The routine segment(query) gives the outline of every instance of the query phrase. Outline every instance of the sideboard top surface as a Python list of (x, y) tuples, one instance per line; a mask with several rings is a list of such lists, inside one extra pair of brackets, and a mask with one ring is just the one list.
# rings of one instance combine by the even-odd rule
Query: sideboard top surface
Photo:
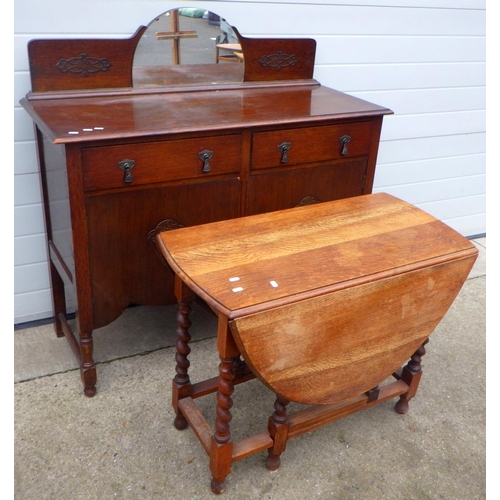
[(320, 85), (314, 85), (268, 88), (247, 88), (170, 93), (132, 93), (121, 95), (109, 95), (48, 98), (30, 100), (29, 95), (21, 103), (44, 133), (57, 144), (128, 138), (216, 130), (228, 130), (277, 124), (281, 126), (335, 119), (353, 119), (374, 115), (383, 115), (393, 113), (388, 109)]

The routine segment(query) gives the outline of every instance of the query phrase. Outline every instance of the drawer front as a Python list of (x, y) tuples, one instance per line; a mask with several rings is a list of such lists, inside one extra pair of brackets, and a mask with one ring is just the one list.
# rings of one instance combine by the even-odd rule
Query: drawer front
[(358, 123), (348, 123), (326, 126), (322, 126), (255, 133), (252, 140), (252, 158), (251, 163), (252, 169), (260, 169), (325, 161), (369, 154), (371, 142), (373, 122), (362, 122)]
[(89, 148), (83, 149), (83, 166), (84, 186), (86, 191), (148, 184), (185, 179), (190, 179), (239, 172), (241, 161), (241, 135), (236, 135), (222, 136), (155, 142)]

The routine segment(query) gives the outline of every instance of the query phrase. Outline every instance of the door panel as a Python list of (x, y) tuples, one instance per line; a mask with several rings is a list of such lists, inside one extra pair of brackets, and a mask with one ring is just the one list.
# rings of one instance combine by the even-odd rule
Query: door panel
[(240, 182), (237, 178), (219, 181), (116, 193), (86, 198), (89, 234), (90, 271), (93, 302), (93, 328), (106, 325), (118, 317), (129, 304), (154, 305), (174, 303), (173, 284), (173, 275), (166, 263), (158, 255), (147, 235), (163, 221), (171, 219), (184, 226), (191, 226), (239, 216), (240, 196)]
[(356, 160), (290, 170), (250, 176), (249, 181), (247, 200), (247, 214), (249, 215), (290, 208), (309, 202), (321, 202), (362, 195), (367, 164), (367, 158), (361, 158)]

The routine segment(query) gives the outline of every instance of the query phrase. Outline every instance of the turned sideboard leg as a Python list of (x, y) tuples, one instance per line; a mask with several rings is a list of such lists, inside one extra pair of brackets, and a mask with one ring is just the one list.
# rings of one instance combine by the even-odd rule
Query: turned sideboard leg
[(216, 412), (215, 431), (212, 439), (210, 457), (210, 467), (212, 474), (211, 488), (214, 493), (219, 494), (224, 492), (226, 488), (225, 480), (231, 469), (233, 444), (231, 440), (230, 428), (229, 424), (232, 418), (230, 411), (233, 404), (231, 397), (234, 390), (233, 382), (235, 375), (233, 370), (238, 358), (233, 357), (231, 358), (222, 358), (219, 367), (219, 371)]
[(288, 437), (289, 424), (287, 421), (287, 414), (286, 407), (290, 401), (282, 396), (278, 395), (274, 405), (275, 410), (273, 414), (269, 419), (268, 424), (268, 428), (270, 435), (273, 440), (273, 446), (268, 449), (268, 456), (266, 460), (266, 466), (270, 471), (275, 471), (279, 468), (281, 461), (280, 456), (285, 450)]
[(172, 391), (172, 403), (176, 416), (174, 422), (175, 429), (182, 430), (188, 427), (188, 423), (178, 407), (179, 400), (190, 395), (192, 389), (188, 371), (190, 364), (188, 356), (191, 351), (189, 344), (191, 337), (189, 330), (191, 323), (189, 316), (192, 312), (190, 299), (183, 302), (179, 300), (177, 316), (177, 332), (176, 353), (175, 357), (176, 363), (176, 374), (173, 380)]
[(52, 291), (54, 314), (54, 326), (56, 334), (59, 338), (65, 336), (78, 362), (85, 396), (92, 397), (97, 393), (96, 387), (97, 379), (96, 366), (93, 357), (93, 333), (87, 321), (83, 328), (78, 320), (78, 334), (73, 330), (68, 321), (66, 315), (66, 306), (64, 282), (52, 261), (50, 261), (50, 272)]
[(413, 354), (410, 360), (401, 373), (401, 379), (409, 386), (409, 390), (401, 396), (395, 407), (396, 412), (403, 414), (407, 414), (409, 407), (409, 402), (416, 394), (422, 374), (422, 369), (421, 360), (426, 352), (425, 346), (430, 339), (426, 339), (419, 349)]
[(93, 357), (93, 341), (92, 332), (87, 333), (83, 332), (80, 332), (80, 345), (81, 363), (80, 367), (81, 375), (84, 387), (84, 394), (88, 397), (93, 397), (96, 393), (96, 385), (97, 381), (96, 366)]

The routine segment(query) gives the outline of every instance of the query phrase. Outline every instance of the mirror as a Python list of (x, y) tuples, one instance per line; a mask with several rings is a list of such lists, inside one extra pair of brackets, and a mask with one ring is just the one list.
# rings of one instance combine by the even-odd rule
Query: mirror
[(211, 85), (243, 82), (244, 62), (243, 53), (237, 36), (227, 21), (214, 13), (197, 8), (180, 8), (165, 12), (151, 22), (138, 43), (133, 62), (133, 84), (135, 88), (178, 85)]

